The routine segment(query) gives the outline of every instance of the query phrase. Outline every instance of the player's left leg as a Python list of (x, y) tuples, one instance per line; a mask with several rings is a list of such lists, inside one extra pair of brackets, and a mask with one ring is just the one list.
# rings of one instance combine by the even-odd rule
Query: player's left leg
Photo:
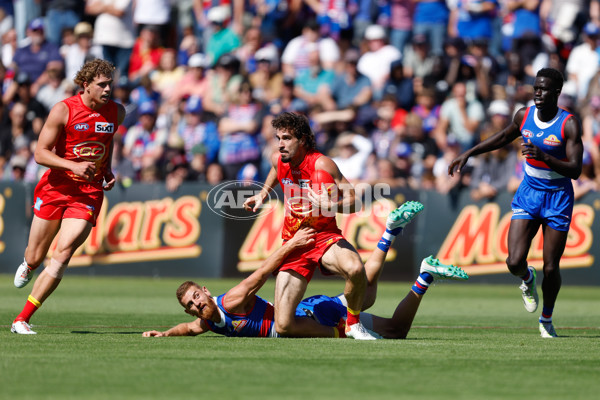
[(11, 330), (16, 333), (21, 333), (28, 334), (32, 333), (28, 324), (31, 317), (48, 297), (50, 296), (60, 283), (63, 275), (72, 256), (80, 245), (86, 240), (92, 228), (92, 224), (87, 220), (70, 218), (63, 220), (57, 243), (57, 246), (49, 263), (36, 280), (25, 306), (22, 311), (15, 319)]
[(544, 263), (543, 268), (544, 277), (542, 282), (543, 300), (543, 309), (539, 321), (539, 328), (542, 337), (555, 337), (557, 336), (552, 323), (552, 315), (556, 300), (561, 287), (562, 281), (559, 268), (560, 260), (564, 251), (568, 235), (568, 231), (559, 231), (544, 225), (543, 230), (544, 239), (543, 258)]
[(365, 313), (363, 319), (363, 323), (366, 329), (376, 332), (385, 338), (396, 339), (404, 339), (410, 330), (412, 323), (420, 305), (422, 299), (431, 284), (436, 280), (442, 280), (446, 279), (455, 280), (467, 280), (468, 276), (461, 268), (451, 265), (442, 264), (438, 259), (435, 259), (430, 256), (424, 259), (421, 264), (420, 274), (411, 289), (401, 302), (397, 306), (391, 318), (383, 318)]

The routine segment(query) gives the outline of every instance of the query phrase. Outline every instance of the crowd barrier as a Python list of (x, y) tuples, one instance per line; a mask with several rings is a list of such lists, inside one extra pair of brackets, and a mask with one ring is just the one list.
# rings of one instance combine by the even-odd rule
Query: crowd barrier
[[(284, 216), (281, 192), (276, 191), (257, 214), (245, 212), (240, 204), (256, 191), (256, 187), (227, 184), (216, 187), (203, 184), (186, 183), (173, 193), (167, 191), (164, 184), (134, 184), (126, 188), (118, 185), (106, 195), (99, 219), (88, 239), (71, 260), (68, 273), (98, 275), (133, 275), (163, 277), (243, 277), (253, 270), (275, 249), (281, 245), (281, 230)], [(371, 194), (363, 196), (364, 207), (360, 213), (338, 214), (338, 223), (345, 236), (365, 259), (376, 246), (383, 230), (388, 211), (407, 200), (419, 200), (425, 205), (425, 209), (394, 243), (389, 253), (382, 276), (383, 280), (413, 280), (422, 258), (431, 255), (464, 268), (474, 282), (497, 283), (515, 282), (504, 264), (507, 254), (506, 241), (510, 219), (510, 193), (502, 193), (493, 202), (472, 202), (466, 190), (456, 195), (442, 195), (435, 191), (390, 190), (382, 196)], [(563, 283), (600, 285), (600, 274), (593, 265), (599, 251), (593, 240), (600, 234), (594, 223), (595, 213), (600, 207), (600, 195), (591, 193), (576, 203), (566, 248), (561, 263)], [(13, 273), (22, 260), (32, 216), (33, 185), (17, 183), (0, 183), (0, 273)], [(531, 265), (541, 269), (543, 241), (539, 232), (532, 244), (529, 259)]]

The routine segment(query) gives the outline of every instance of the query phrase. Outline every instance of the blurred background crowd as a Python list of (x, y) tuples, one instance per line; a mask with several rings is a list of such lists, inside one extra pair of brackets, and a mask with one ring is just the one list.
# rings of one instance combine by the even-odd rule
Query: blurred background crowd
[(597, 189), (600, 182), (600, 0), (71, 0), (0, 0), (0, 14), (2, 99), (0, 109), (0, 178), (5, 181), (36, 182), (43, 172), (32, 156), (40, 130), (53, 104), (78, 92), (72, 78), (85, 61), (102, 56), (117, 66), (113, 97), (127, 108), (127, 118), (116, 134), (112, 165), (119, 182), (127, 187), (132, 182), (164, 182), (172, 192), (185, 180), (216, 184), (224, 180), (264, 180), (278, 146), (269, 122), (280, 112), (289, 111), (306, 114), (316, 135), (318, 150), (332, 157), (350, 182), (386, 183), (393, 187), (433, 190), (453, 194), (467, 189), (474, 200), (493, 199), (500, 191), (515, 191), (523, 173), (519, 142), (473, 159), (463, 173), (449, 178), (446, 167), (456, 155), (507, 125), (518, 108), (531, 104), (535, 74), (543, 66), (561, 70), (566, 80), (558, 105), (581, 117), (585, 145), (584, 172), (575, 185), (576, 197)]

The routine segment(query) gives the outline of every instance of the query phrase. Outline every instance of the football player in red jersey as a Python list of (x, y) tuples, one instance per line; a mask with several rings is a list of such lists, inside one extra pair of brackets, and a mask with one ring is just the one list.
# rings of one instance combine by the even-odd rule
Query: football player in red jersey
[(56, 247), (48, 264), (37, 279), (22, 311), (13, 322), (11, 331), (20, 334), (34, 334), (29, 325), (29, 319), (59, 284), (70, 260), (75, 251), (86, 239), (95, 223), (103, 201), (103, 190), (111, 190), (116, 180), (111, 169), (111, 157), (114, 134), (125, 116), (125, 108), (110, 99), (113, 80), (114, 66), (107, 61), (96, 59), (84, 64), (76, 76), (75, 81), (82, 89), (79, 93), (56, 104), (52, 109), (40, 133), (35, 153), (35, 162), (49, 168), (35, 188), (34, 197), (34, 215), (23, 262), (18, 268), (14, 281), (16, 288), (24, 287), (31, 280), (34, 270), (41, 265), (55, 237), (59, 233)]

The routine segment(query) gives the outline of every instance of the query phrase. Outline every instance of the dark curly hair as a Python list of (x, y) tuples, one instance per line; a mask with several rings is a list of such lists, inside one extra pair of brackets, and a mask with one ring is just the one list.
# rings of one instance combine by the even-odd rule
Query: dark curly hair
[(115, 66), (111, 63), (105, 60), (99, 59), (95, 59), (85, 63), (78, 72), (74, 80), (75, 83), (82, 88), (84, 83), (89, 83), (93, 82), (95, 78), (101, 76), (108, 77), (112, 77), (115, 69)]
[(563, 86), (564, 80), (563, 74), (559, 71), (553, 68), (542, 68), (537, 72), (536, 77), (543, 77), (551, 79), (556, 89), (561, 90)]
[(271, 123), (272, 127), (276, 130), (282, 130), (290, 133), (299, 140), (303, 138), (305, 139), (305, 147), (310, 150), (317, 148), (314, 134), (311, 129), (310, 124), (307, 117), (303, 115), (290, 112), (283, 112), (273, 119)]

